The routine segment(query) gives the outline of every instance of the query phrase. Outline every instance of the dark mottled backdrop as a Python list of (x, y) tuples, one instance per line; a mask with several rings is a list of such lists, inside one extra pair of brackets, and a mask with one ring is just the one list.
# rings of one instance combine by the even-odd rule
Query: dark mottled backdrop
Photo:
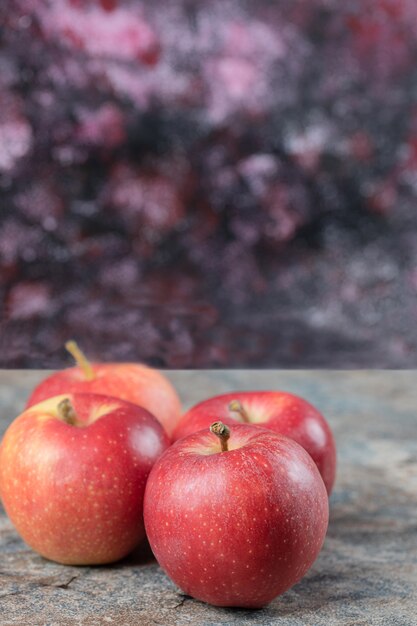
[(2, 0), (0, 7), (0, 287), (1, 304), (0, 367), (57, 366), (67, 361), (61, 344), (74, 336), (91, 355), (108, 359), (141, 359), (155, 365), (179, 368), (197, 366), (417, 366), (417, 3), (413, 0), (281, 0), (155, 1)]

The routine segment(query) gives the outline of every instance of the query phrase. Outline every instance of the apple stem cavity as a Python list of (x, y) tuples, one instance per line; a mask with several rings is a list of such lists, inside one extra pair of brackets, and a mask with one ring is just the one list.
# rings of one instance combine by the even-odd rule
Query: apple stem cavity
[(73, 426), (77, 424), (77, 415), (73, 406), (69, 398), (65, 398), (58, 403), (57, 409), (58, 415), (61, 420), (66, 423)]
[(228, 440), (230, 437), (230, 431), (229, 427), (224, 424), (220, 421), (218, 421), (213, 423), (210, 427), (210, 431), (214, 434), (220, 439), (221, 447), (221, 452), (228, 452)]
[(79, 347), (75, 341), (71, 340), (66, 342), (65, 347), (68, 352), (72, 355), (76, 362), (83, 372), (86, 380), (90, 381), (95, 378), (94, 370), (90, 362)]
[(244, 423), (250, 423), (250, 420), (249, 415), (239, 400), (233, 400), (229, 403), (228, 407), (229, 411), (234, 412), (239, 414), (242, 419)]

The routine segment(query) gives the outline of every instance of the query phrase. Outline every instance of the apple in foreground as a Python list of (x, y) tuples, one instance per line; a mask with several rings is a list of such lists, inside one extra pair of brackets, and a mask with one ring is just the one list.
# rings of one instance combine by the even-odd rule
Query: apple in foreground
[(49, 376), (36, 387), (28, 401), (27, 406), (31, 406), (50, 397), (65, 393), (91, 393), (102, 394), (123, 399), (143, 407), (155, 416), (170, 436), (181, 414), (181, 406), (179, 398), (174, 388), (165, 376), (156, 370), (142, 364), (130, 363), (90, 363), (74, 341), (69, 341), (66, 345), (67, 350), (74, 356), (78, 366), (60, 371)]
[(146, 482), (154, 462), (169, 445), (169, 439), (158, 421), (145, 409), (119, 399), (91, 394), (65, 394), (45, 401), (26, 410), (8, 428), (0, 446), (0, 495), (7, 514), (21, 536), (30, 547), (48, 559), (62, 563), (78, 565), (110, 563), (124, 557), (144, 538), (143, 501)]
[(294, 441), (263, 428), (235, 423), (230, 429), (220, 422), (215, 422), (211, 427), (190, 435), (172, 445), (158, 460), (151, 471), (145, 492), (144, 509), (145, 526), (149, 542), (156, 558), (169, 577), (188, 595), (214, 605), (254, 608), (262, 607), (297, 582), (311, 566), (322, 547), (328, 524), (328, 499), (326, 489), (315, 464), (305, 450)]
[(301, 445), (310, 455), (318, 467), (329, 495), (334, 484), (336, 469), (336, 451), (335, 442), (329, 425), (321, 413), (313, 406), (302, 398), (287, 392), (279, 391), (254, 391), (250, 392), (234, 392), (213, 397), (194, 406), (180, 419), (174, 431), (173, 436), (174, 441), (203, 428), (208, 428), (212, 422), (219, 419), (229, 426), (241, 422), (259, 425), (289, 437)]

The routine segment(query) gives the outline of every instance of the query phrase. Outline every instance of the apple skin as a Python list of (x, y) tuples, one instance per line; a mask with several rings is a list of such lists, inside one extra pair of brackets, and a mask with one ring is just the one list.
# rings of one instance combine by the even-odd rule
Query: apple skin
[(158, 460), (151, 471), (145, 491), (144, 510), (145, 527), (151, 547), (158, 562), (172, 580), (188, 595), (217, 606), (261, 608), (297, 582), (311, 566), (322, 547), (328, 524), (328, 499), (326, 489), (315, 464), (305, 450), (294, 441), (263, 428), (235, 423), (231, 428), (228, 452), (220, 452), (219, 440), (206, 428), (173, 444)]
[(242, 421), (242, 417), (235, 412), (229, 410), (229, 404), (235, 400), (239, 401), (245, 410), (249, 423), (262, 426), (280, 434), (285, 435), (300, 444), (310, 455), (315, 462), (320, 472), (329, 495), (334, 485), (336, 472), (336, 448), (333, 434), (326, 420), (316, 408), (302, 398), (287, 392), (279, 391), (254, 391), (244, 392), (240, 391), (216, 396), (197, 404), (181, 417), (172, 435), (174, 441), (203, 428), (208, 428), (213, 421), (220, 420), (225, 424), (231, 426)]
[(102, 394), (122, 399), (143, 407), (155, 416), (170, 436), (181, 414), (181, 406), (179, 398), (175, 390), (166, 377), (156, 370), (141, 364), (127, 363), (104, 363), (100, 364), (91, 364), (95, 377), (91, 380), (86, 379), (83, 369), (77, 366), (54, 373), (41, 382), (34, 390), (27, 403), (27, 407), (34, 405), (50, 397), (66, 393), (87, 393)]
[[(169, 445), (169, 440), (163, 428), (149, 412), (142, 408), (122, 400), (93, 394), (66, 394), (47, 400), (24, 411), (8, 428), (0, 446), (0, 496), (7, 514), (23, 539), (31, 548), (50, 560), (67, 564), (80, 565), (110, 563), (127, 555), (145, 536), (143, 518), (143, 499), (147, 477), (155, 461)], [(78, 416), (79, 424), (70, 425), (58, 417), (57, 405), (68, 397)]]

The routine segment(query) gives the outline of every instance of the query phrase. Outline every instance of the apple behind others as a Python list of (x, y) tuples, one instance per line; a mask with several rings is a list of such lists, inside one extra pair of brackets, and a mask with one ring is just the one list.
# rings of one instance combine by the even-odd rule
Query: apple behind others
[(177, 441), (158, 460), (151, 471), (145, 492), (144, 509), (145, 526), (149, 542), (158, 562), (172, 580), (188, 595), (217, 606), (260, 608), (293, 585), (307, 572), (321, 550), (328, 524), (328, 498), (326, 489), (317, 467), (305, 450), (293, 440), (260, 427), (236, 423), (229, 427), (218, 421), (207, 428)]
[(321, 413), (312, 405), (302, 398), (290, 393), (282, 391), (241, 391), (216, 396), (199, 403), (190, 409), (179, 421), (174, 431), (173, 436), (174, 441), (203, 428), (208, 428), (213, 421), (221, 420), (230, 427), (239, 422), (262, 426), (280, 434), (285, 435), (297, 442), (308, 452), (318, 467), (329, 494), (331, 493), (335, 480), (336, 466), (336, 447), (332, 432), (329, 425)]
[(111, 563), (127, 555), (145, 536), (143, 517), (143, 501), (146, 482), (154, 462), (169, 445), (169, 439), (161, 425), (147, 410), (118, 398), (92, 394), (67, 394), (46, 400), (25, 410), (8, 428), (0, 446), (0, 495), (7, 513), (19, 533), (30, 547), (48, 559), (62, 563), (78, 565)]
[(134, 363), (90, 363), (74, 341), (70, 341), (65, 344), (67, 349), (76, 360), (77, 366), (51, 374), (34, 389), (27, 403), (28, 407), (38, 403), (50, 397), (66, 393), (93, 393), (120, 398), (143, 407), (155, 416), (170, 436), (181, 414), (181, 406), (179, 398), (174, 388), (165, 376), (156, 370), (145, 365)]

